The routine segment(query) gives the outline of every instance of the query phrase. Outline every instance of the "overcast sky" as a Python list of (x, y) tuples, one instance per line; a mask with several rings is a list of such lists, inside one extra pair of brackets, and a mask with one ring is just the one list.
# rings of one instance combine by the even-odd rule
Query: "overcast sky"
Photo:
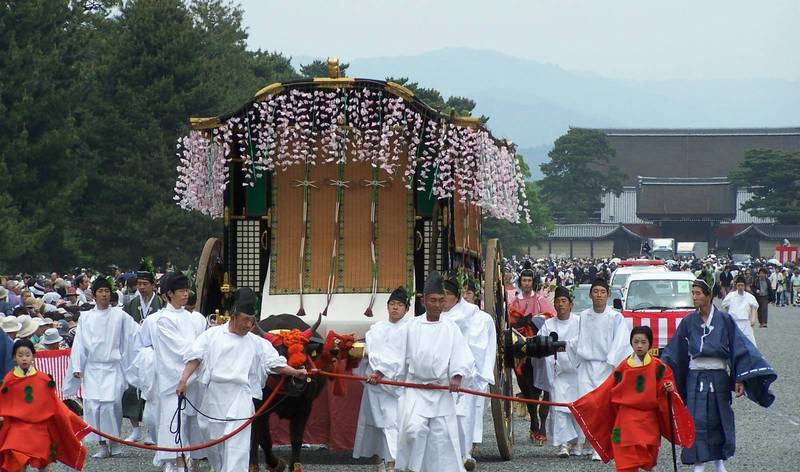
[(366, 57), (412, 55), (446, 47), (465, 47), (495, 50), (510, 55), (558, 65), (566, 69), (585, 71), (616, 78), (661, 79), (777, 78), (800, 80), (800, 0), (538, 0), (520, 1), (498, 0), (294, 0), (233, 0), (242, 4), (250, 37), (249, 46), (297, 56), (337, 56), (343, 61)]

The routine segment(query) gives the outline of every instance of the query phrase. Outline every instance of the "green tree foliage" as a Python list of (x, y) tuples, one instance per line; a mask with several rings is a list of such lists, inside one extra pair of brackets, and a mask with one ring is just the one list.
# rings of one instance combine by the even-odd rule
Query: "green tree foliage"
[[(394, 82), (407, 88), (412, 91), (417, 98), (432, 108), (444, 114), (453, 114), (457, 116), (471, 116), (476, 104), (474, 101), (466, 97), (452, 96), (446, 99), (437, 89), (421, 87), (418, 82), (414, 82), (406, 77), (396, 78), (387, 76), (386, 81)], [(480, 116), (481, 121), (484, 125), (488, 121), (488, 117)]]
[(264, 85), (299, 77), (287, 58), (278, 53), (247, 50), (241, 9), (223, 0), (23, 0), (5, 2), (0, 10), (0, 132), (0, 268), (0, 273), (12, 270), (64, 270), (80, 264), (103, 267), (111, 262), (132, 268), (143, 255), (151, 255), (160, 266), (169, 258), (180, 268), (194, 263), (206, 238), (220, 232), (221, 225), (201, 215), (183, 211), (173, 203), (173, 188), (176, 175), (175, 139), (186, 132), (188, 116), (210, 116), (239, 107)]
[(615, 152), (602, 132), (593, 130), (571, 128), (568, 133), (556, 139), (553, 150), (549, 152), (550, 161), (539, 166), (545, 177), (540, 181), (542, 198), (551, 210), (555, 220), (564, 223), (587, 223), (592, 216), (602, 208), (601, 196), (605, 193), (611, 191), (617, 194), (621, 193), (625, 174), (613, 164)]
[[(318, 59), (308, 64), (302, 65), (300, 67), (300, 76), (304, 78), (309, 78), (328, 77), (328, 67), (327, 60), (325, 61)], [(340, 62), (339, 66), (340, 70), (340, 76), (346, 76), (346, 71), (350, 64)]]
[[(193, 114), (205, 115), (218, 113), (220, 104), (242, 97), (239, 92), (221, 85), (237, 76), (237, 71), (228, 69), (235, 61), (228, 62), (226, 52), (232, 55), (239, 51), (239, 37), (230, 38), (231, 33), (214, 20), (206, 22), (200, 16), (196, 19), (180, 0), (139, 0), (127, 2), (107, 26), (114, 46), (105, 52), (93, 78), (94, 90), (90, 98), (92, 113), (85, 133), (95, 164), (89, 177), (90, 203), (86, 206), (93, 209), (83, 218), (88, 246), (95, 248), (94, 261), (102, 266), (112, 262), (127, 266), (134, 264), (146, 250), (158, 263), (171, 256), (179, 266), (187, 264), (199, 253), (203, 240), (216, 229), (209, 220), (195, 214), (182, 212), (175, 206), (169, 191), (176, 177), (174, 149), (175, 138), (185, 127), (186, 118)], [(229, 38), (227, 48), (215, 43), (207, 49), (202, 45), (212, 42), (215, 35)], [(219, 14), (208, 1), (203, 3), (209, 3), (202, 13), (211, 17)], [(211, 31), (204, 25), (215, 24)], [(242, 87), (237, 79), (234, 88)]]
[(250, 53), (249, 64), (250, 69), (257, 82), (257, 88), (276, 82), (281, 82), (299, 79), (300, 75), (295, 71), (291, 64), (291, 58), (284, 56), (277, 52), (270, 52), (258, 50)]
[[(238, 108), (266, 84), (306, 77), (327, 76), (327, 62), (315, 61), (295, 71), (288, 57), (276, 52), (247, 50), (241, 9), (225, 0), (6, 0), (0, 9), (0, 221), (0, 272), (66, 270), (78, 265), (102, 268), (113, 262), (124, 268), (136, 267), (142, 256), (151, 256), (158, 267), (169, 259), (180, 269), (194, 264), (207, 237), (220, 234), (221, 224), (199, 214), (181, 210), (173, 200), (177, 158), (175, 154), (176, 138), (187, 133), (189, 116), (212, 116)], [(486, 222), (485, 233), (502, 235), (507, 247), (526, 247), (530, 238), (546, 230), (550, 218), (533, 185), (527, 188), (535, 225)], [(466, 116), (473, 112), (476, 102), (464, 97), (446, 97), (407, 79), (397, 79), (425, 102), (444, 113)]]
[(61, 265), (81, 256), (80, 234), (69, 222), (85, 197), (87, 166), (80, 156), (79, 114), (81, 99), (86, 92), (79, 82), (86, 57), (81, 43), (88, 37), (80, 30), (82, 24), (89, 24), (91, 12), (82, 8), (71, 9), (67, 1), (37, 0), (4, 1), (0, 13), (0, 144), (0, 270), (49, 264)]
[(737, 186), (750, 187), (753, 193), (753, 198), (742, 204), (741, 208), (755, 217), (773, 218), (782, 224), (800, 224), (800, 152), (788, 152), (766, 149), (748, 150), (743, 162), (729, 174), (732, 182)]

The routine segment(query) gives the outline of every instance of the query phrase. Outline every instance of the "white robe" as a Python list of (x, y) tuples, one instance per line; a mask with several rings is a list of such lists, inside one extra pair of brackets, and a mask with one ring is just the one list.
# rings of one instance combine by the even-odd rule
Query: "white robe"
[[(200, 334), (191, 320), (191, 313), (181, 308), (177, 309), (168, 304), (158, 312), (155, 322), (151, 323), (150, 340), (154, 352), (155, 372), (155, 394), (157, 398), (158, 410), (157, 421), (154, 425), (157, 431), (156, 440), (159, 446), (176, 447), (174, 435), (170, 430), (172, 420), (178, 404), (176, 388), (181, 375), (185, 367), (184, 357), (191, 348), (194, 341)], [(175, 453), (156, 451), (153, 461), (154, 466), (162, 467), (166, 462), (174, 462), (179, 456)], [(181, 434), (183, 445), (190, 445), (187, 412), (193, 408), (189, 407), (182, 414)], [(193, 378), (187, 387), (187, 398), (194, 400), (190, 392), (197, 389), (197, 383)], [(187, 453), (187, 458), (192, 453)]]
[[(375, 385), (365, 384), (358, 419), (353, 454), (353, 458), (378, 456), (387, 462), (394, 461), (397, 454), (398, 431), (397, 418), (398, 403), (403, 388), (384, 385)], [(362, 375), (368, 376), (377, 371), (381, 372), (386, 380), (403, 380), (405, 373), (405, 325), (409, 322), (409, 318), (404, 318), (396, 322), (382, 321), (372, 325), (366, 335), (366, 346), (367, 356), (361, 361)]]
[[(567, 350), (556, 355), (534, 360), (538, 363), (536, 370), (542, 370), (545, 374), (544, 382), (538, 375), (534, 383), (536, 387), (550, 392), (552, 401), (568, 403), (575, 401), (578, 397), (578, 376), (575, 362), (570, 358), (570, 354)], [(547, 422), (547, 436), (552, 445), (558, 446), (577, 439), (581, 444), (585, 441), (583, 433), (568, 408), (564, 407), (551, 407)], [(561, 320), (556, 317), (547, 320), (539, 331), (539, 335), (548, 336), (553, 332), (557, 332), (559, 341), (568, 341), (578, 336), (579, 322), (579, 315), (572, 314), (567, 320)]]
[[(121, 399), (128, 384), (125, 373), (131, 360), (133, 340), (138, 329), (136, 322), (118, 306), (102, 310), (95, 308), (81, 314), (72, 348), (64, 391), (67, 396), (76, 394), (77, 386), (81, 385), (84, 402), (84, 418), (87, 423), (100, 430), (119, 437), (122, 417)], [(81, 372), (82, 378), (79, 382), (71, 376), (73, 372)], [(87, 436), (87, 440), (102, 440), (93, 433)]]
[[(270, 343), (252, 333), (242, 336), (230, 332), (228, 323), (205, 330), (194, 342), (184, 357), (184, 361), (200, 360), (202, 369), (199, 373), (199, 381), (204, 394), (200, 410), (210, 416), (218, 418), (248, 418), (254, 414), (253, 398), (260, 398), (267, 375), (287, 365), (285, 358), (279, 355)], [(210, 463), (217, 472), (239, 472), (248, 470), (250, 443), (250, 425), (242, 431), (225, 442), (207, 450)], [(197, 420), (207, 439), (214, 440), (232, 431), (245, 421), (215, 421), (201, 416)]]
[[(200, 444), (208, 441), (200, 428), (198, 420), (199, 416), (194, 408), (188, 407), (185, 411), (187, 418), (187, 431), (189, 443), (194, 444)], [(201, 405), (203, 400), (203, 391), (199, 382), (189, 383), (185, 394), (187, 399), (197, 406)], [(190, 313), (191, 322), (196, 334), (198, 338), (202, 333), (208, 329), (208, 321), (201, 313), (194, 311)], [(195, 459), (207, 457), (206, 449), (200, 449), (202, 450), (192, 451), (192, 457)]]
[[(400, 402), (399, 415), (399, 435), (396, 465), (398, 470), (411, 470), (415, 472), (443, 472), (464, 470), (462, 461), (454, 396), (446, 390), (406, 389)], [(465, 339), (456, 324), (443, 318), (436, 322), (428, 321), (424, 314), (409, 321), (406, 330), (406, 347), (407, 381), (424, 384), (449, 385), (451, 378), (457, 375), (466, 377), (474, 370), (474, 360)]]
[(153, 333), (156, 326), (156, 321), (160, 316), (163, 310), (159, 310), (143, 319), (135, 338), (133, 345), (133, 360), (126, 373), (129, 383), (139, 389), (141, 397), (146, 401), (143, 413), (142, 422), (149, 425), (153, 425), (155, 429), (151, 431), (153, 438), (156, 438), (159, 412), (156, 382), (156, 364), (154, 351), (152, 343)]
[(758, 302), (753, 295), (746, 291), (740, 296), (736, 290), (727, 294), (722, 303), (723, 308), (731, 315), (740, 329), (751, 342), (756, 345), (753, 328), (750, 322), (751, 310), (758, 309)]
[(578, 378), (578, 394), (581, 396), (591, 391), (602, 383), (620, 362), (630, 356), (632, 349), (630, 345), (630, 329), (623, 316), (618, 312), (606, 306), (605, 312), (599, 314), (594, 312), (593, 308), (587, 309), (580, 313), (578, 328), (578, 335), (570, 340), (567, 345), (570, 357), (576, 365)]
[[(490, 385), (494, 385), (494, 366), (496, 358), (496, 332), (493, 318), (489, 314), (482, 311), (476, 305), (472, 304), (461, 298), (457, 304), (450, 310), (441, 316), (456, 323), (466, 340), (475, 361), (475, 369), (462, 383), (462, 387), (487, 392)], [(483, 408), (478, 406), (479, 402), (485, 404), (485, 398), (472, 395), (463, 395), (457, 405), (457, 411), (459, 426), (459, 436), (463, 458), (468, 456), (475, 441), (476, 424), (480, 424), (479, 434), (482, 438)]]

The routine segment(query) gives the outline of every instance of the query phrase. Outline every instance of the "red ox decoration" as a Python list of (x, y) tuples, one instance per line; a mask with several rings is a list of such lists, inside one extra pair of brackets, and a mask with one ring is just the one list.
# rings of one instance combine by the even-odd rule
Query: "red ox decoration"
[[(341, 335), (333, 331), (329, 331), (323, 346), (321, 358), (321, 369), (337, 373), (343, 373), (358, 366), (360, 359), (353, 359), (347, 356), (355, 341), (355, 334)], [(335, 379), (333, 392), (335, 396), (344, 396), (345, 392), (342, 379)]]
[(264, 338), (268, 340), (276, 349), (282, 346), (286, 346), (287, 350), (287, 362), (291, 367), (298, 368), (305, 366), (308, 360), (305, 350), (305, 346), (309, 341), (312, 335), (311, 328), (301, 331), (298, 329), (293, 329), (286, 332), (275, 334), (268, 332), (264, 332)]

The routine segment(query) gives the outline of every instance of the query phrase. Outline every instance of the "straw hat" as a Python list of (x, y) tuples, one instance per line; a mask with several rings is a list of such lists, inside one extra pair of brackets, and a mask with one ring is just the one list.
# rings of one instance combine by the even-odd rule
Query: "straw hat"
[(17, 337), (20, 338), (25, 338), (30, 336), (34, 334), (39, 327), (39, 323), (35, 321), (29, 317), (21, 323), (21, 329), (18, 330)]
[(0, 327), (4, 332), (9, 333), (15, 333), (19, 332), (23, 325), (18, 321), (16, 317), (12, 316), (5, 316), (0, 323)]

